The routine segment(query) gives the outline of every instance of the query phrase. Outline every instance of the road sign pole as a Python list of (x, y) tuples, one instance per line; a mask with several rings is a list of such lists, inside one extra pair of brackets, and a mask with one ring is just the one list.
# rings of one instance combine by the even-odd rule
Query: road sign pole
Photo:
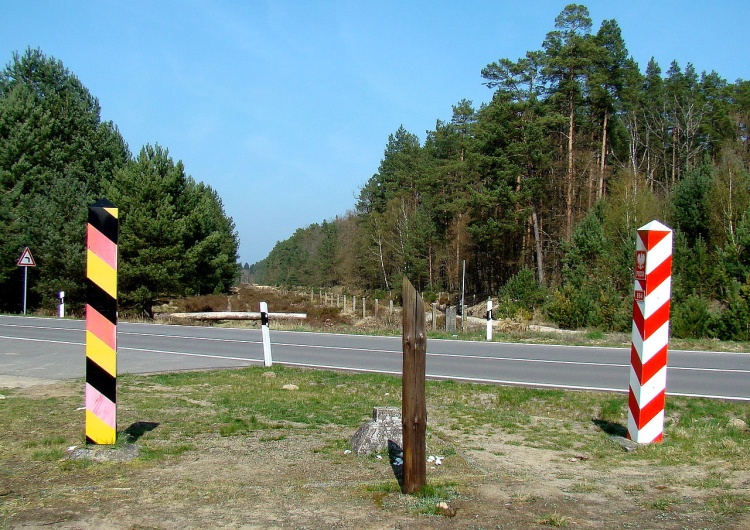
[(32, 267), (37, 266), (35, 262), (29, 248), (25, 247), (17, 263), (18, 266), (24, 267), (23, 304), (23, 315), (27, 314), (26, 313), (27, 301), (27, 289), (28, 271), (28, 267)]
[(24, 279), (23, 300), (23, 315), (26, 315), (27, 299), (27, 287), (28, 267), (24, 267)]
[(673, 237), (672, 230), (657, 221), (653, 221), (637, 230), (630, 375), (627, 437), (638, 443), (649, 443), (661, 441), (663, 437), (667, 368), (667, 356), (669, 336), (669, 319), (671, 292), (672, 243)]

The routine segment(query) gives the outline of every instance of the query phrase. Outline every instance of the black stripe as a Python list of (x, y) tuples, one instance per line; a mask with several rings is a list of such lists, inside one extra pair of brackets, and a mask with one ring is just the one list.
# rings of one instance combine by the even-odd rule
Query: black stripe
[(86, 362), (86, 382), (115, 404), (116, 404), (116, 378), (110, 374), (96, 363), (91, 358), (87, 357)]
[(117, 325), (117, 300), (110, 295), (92, 280), (87, 277), (87, 303), (95, 309), (111, 322), (113, 325)]
[(114, 205), (106, 199), (101, 199), (89, 207), (88, 221), (91, 225), (102, 233), (106, 237), (116, 245), (118, 242), (118, 219), (105, 210), (104, 208), (114, 208)]

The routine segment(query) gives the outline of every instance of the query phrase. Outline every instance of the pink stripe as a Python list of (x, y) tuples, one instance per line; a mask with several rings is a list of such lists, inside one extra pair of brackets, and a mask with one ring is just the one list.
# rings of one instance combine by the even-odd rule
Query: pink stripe
[(94, 414), (110, 427), (116, 430), (116, 406), (108, 399), (88, 383), (86, 383), (85, 394), (85, 402), (86, 410), (90, 411)]
[(90, 224), (87, 224), (87, 248), (95, 254), (111, 267), (115, 270), (117, 270), (117, 245)]
[(116, 333), (117, 329), (115, 325), (102, 315), (93, 307), (87, 304), (86, 307), (86, 330), (90, 332), (109, 346), (112, 350), (116, 350)]

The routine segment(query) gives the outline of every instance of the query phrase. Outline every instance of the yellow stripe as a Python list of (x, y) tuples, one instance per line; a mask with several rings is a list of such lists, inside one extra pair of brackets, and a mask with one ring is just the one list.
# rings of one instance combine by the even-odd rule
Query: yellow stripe
[(113, 217), (118, 218), (118, 208), (103, 208), (106, 212), (110, 213)]
[(93, 413), (86, 409), (86, 436), (92, 440), (97, 444), (103, 444), (108, 445), (115, 444), (116, 438), (116, 430), (105, 423)]
[(109, 294), (113, 299), (117, 299), (117, 274), (115, 269), (114, 269), (90, 250), (87, 250), (87, 277)]
[(115, 378), (116, 376), (116, 351), (111, 349), (109, 346), (90, 331), (86, 331), (86, 356)]

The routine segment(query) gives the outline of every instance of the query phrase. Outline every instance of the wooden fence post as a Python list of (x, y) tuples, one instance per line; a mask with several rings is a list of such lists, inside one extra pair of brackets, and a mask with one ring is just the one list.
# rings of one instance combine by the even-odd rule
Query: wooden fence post
[(425, 393), (426, 349), (425, 314), (424, 303), (409, 280), (404, 276), (402, 289), (403, 325), (402, 420), (403, 434), (403, 471), (404, 469), (402, 492), (407, 494), (419, 492), (426, 484), (426, 431), (427, 419)]

